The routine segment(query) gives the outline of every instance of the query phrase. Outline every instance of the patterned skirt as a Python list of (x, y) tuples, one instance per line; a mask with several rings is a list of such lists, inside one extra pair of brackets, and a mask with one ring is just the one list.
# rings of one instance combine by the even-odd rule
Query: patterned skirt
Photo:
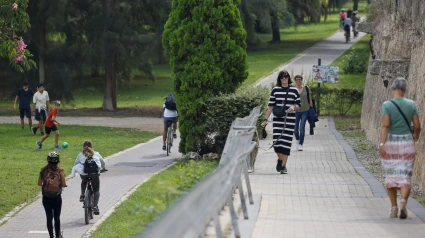
[[(273, 142), (275, 142), (274, 147), (275, 152), (278, 153), (286, 155), (290, 155), (291, 148), (294, 131), (295, 125), (295, 113), (288, 113), (288, 116), (286, 122), (286, 128), (284, 123), (285, 119), (284, 117), (278, 117), (274, 116), (273, 119)], [(282, 133), (283, 130), (283, 135)]]
[(402, 187), (411, 187), (411, 179), (414, 162), (416, 154), (414, 142), (412, 135), (408, 134), (404, 135), (398, 135), (388, 134), (386, 143), (385, 144), (385, 150), (387, 155), (385, 157), (381, 157), (382, 162), (386, 175), (386, 181), (385, 179), (386, 188), (395, 188), (399, 189)]

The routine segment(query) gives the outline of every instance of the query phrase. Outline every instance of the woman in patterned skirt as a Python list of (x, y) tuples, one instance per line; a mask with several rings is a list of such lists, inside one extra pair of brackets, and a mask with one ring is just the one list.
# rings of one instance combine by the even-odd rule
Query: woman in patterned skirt
[[(392, 91), (393, 99), (383, 103), (382, 108), (382, 122), (380, 138), (379, 151), (384, 169), (386, 173), (385, 185), (391, 202), (391, 212), (390, 217), (395, 218), (398, 216), (397, 198), (397, 190), (401, 190), (400, 211), (399, 219), (405, 219), (407, 215), (406, 203), (410, 193), (411, 187), (411, 181), (412, 171), (416, 154), (415, 147), (415, 142), (418, 140), (421, 128), (416, 105), (414, 101), (404, 98), (407, 87), (407, 81), (403, 78), (397, 78), (393, 83), (391, 87)], [(413, 122), (413, 131), (410, 123)]]
[(286, 175), (287, 171), (286, 163), (290, 154), (295, 124), (295, 111), (300, 108), (300, 96), (296, 87), (291, 86), (292, 82), (289, 73), (286, 71), (280, 71), (277, 79), (276, 86), (272, 89), (264, 121), (261, 126), (265, 127), (267, 123), (267, 119), (272, 112), (274, 106), (285, 106), (284, 109), (288, 111), (285, 130), (284, 128), (285, 124), (285, 116), (281, 117), (273, 116), (273, 135), (274, 149), (278, 157), (276, 168), (276, 171)]

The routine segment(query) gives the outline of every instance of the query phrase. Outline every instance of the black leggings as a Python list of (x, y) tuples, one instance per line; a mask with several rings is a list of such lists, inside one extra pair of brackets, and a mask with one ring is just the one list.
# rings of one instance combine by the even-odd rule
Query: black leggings
[(54, 238), (53, 231), (53, 219), (54, 217), (55, 225), (55, 231), (56, 237), (60, 237), (60, 217), (62, 204), (62, 200), (61, 195), (59, 195), (54, 198), (50, 198), (43, 196), (42, 203), (45, 210), (47, 221), (47, 226), (50, 237), (50, 238)]
[(99, 189), (100, 191), (100, 185), (99, 174), (92, 174), (88, 175), (80, 175), (80, 176), (82, 180), (81, 185), (81, 194), (84, 195), (85, 193), (86, 188), (88, 179), (86, 178), (90, 177), (91, 179), (91, 183), (94, 193), (94, 205), (95, 207), (96, 205), (97, 207), (100, 195)]

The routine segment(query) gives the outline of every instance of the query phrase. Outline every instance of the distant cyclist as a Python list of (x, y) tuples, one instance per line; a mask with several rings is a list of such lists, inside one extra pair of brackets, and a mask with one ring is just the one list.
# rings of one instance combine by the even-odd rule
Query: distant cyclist
[(164, 127), (163, 134), (163, 145), (162, 149), (166, 151), (166, 141), (168, 129), (168, 122), (172, 122), (173, 124), (173, 129), (174, 133), (173, 134), (173, 138), (177, 138), (177, 133), (176, 135), (177, 127), (177, 123), (179, 114), (177, 110), (176, 101), (174, 95), (175, 94), (169, 94), (166, 98), (164, 103), (163, 106)]
[(350, 40), (350, 30), (353, 23), (351, 19), (352, 18), (347, 18), (349, 17), (345, 18), (343, 22), (345, 34), (347, 34), (348, 40), (349, 42)]
[[(99, 177), (101, 170), (106, 170), (104, 160), (101, 155), (97, 152), (93, 150), (92, 142), (88, 140), (83, 143), (83, 149), (77, 157), (74, 164), (74, 170), (79, 173), (82, 180), (81, 185), (81, 189), (80, 202), (83, 202), (85, 198), (85, 192), (87, 185), (88, 178), (90, 178), (93, 189), (94, 195), (94, 206), (93, 211), (95, 215), (99, 215), (98, 203), (100, 195), (100, 181)], [(95, 171), (87, 173), (86, 168), (87, 170), (87, 164), (91, 162), (95, 163)]]
[(341, 9), (340, 14), (339, 12), (340, 24), (340, 28), (343, 28), (344, 27), (343, 23), (344, 21), (347, 17), (347, 15), (344, 9), (345, 8)]

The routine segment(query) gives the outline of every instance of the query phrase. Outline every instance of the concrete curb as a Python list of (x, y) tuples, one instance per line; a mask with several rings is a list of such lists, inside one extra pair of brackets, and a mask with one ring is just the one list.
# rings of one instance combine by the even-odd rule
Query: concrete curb
[[(357, 158), (356, 154), (350, 145), (346, 142), (341, 134), (336, 130), (333, 117), (329, 117), (328, 122), (330, 131), (335, 135), (337, 142), (343, 147), (346, 154), (347, 158), (354, 168), (365, 180), (369, 184), (373, 194), (374, 194), (374, 197), (387, 198), (387, 193), (384, 187), (373, 175), (369, 173)], [(423, 221), (425, 222), (425, 208), (417, 201), (414, 198), (410, 197), (407, 205), (408, 209), (412, 212)]]

